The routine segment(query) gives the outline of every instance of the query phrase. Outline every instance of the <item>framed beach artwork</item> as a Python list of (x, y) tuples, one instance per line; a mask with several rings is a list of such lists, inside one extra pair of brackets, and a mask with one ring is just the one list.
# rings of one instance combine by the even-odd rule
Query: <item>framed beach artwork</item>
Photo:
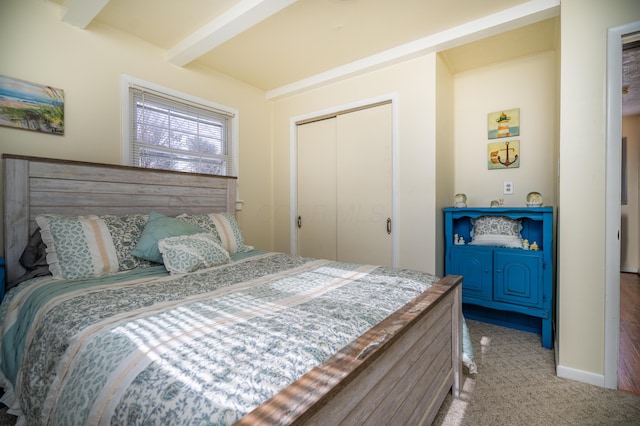
[(515, 109), (505, 110), (494, 112), (488, 114), (488, 139), (494, 139), (505, 138), (520, 135), (520, 108)]
[(64, 135), (64, 90), (48, 86), (42, 85), (6, 76), (0, 74), (0, 125), (4, 126), (59, 135)]
[(509, 141), (488, 143), (488, 170), (497, 169), (511, 169), (520, 167), (520, 141), (516, 140)]

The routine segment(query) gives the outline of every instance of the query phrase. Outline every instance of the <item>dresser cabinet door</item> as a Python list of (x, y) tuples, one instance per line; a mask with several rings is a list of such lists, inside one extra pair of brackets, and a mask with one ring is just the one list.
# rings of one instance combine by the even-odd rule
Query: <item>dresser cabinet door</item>
[(494, 255), (494, 300), (525, 306), (536, 307), (542, 307), (542, 270), (543, 264), (541, 252), (529, 251), (495, 250)]
[(492, 251), (481, 248), (475, 248), (468, 246), (452, 247), (452, 269), (451, 273), (464, 276), (462, 287), (463, 299), (470, 297), (490, 301), (492, 300), (492, 288), (493, 258)]

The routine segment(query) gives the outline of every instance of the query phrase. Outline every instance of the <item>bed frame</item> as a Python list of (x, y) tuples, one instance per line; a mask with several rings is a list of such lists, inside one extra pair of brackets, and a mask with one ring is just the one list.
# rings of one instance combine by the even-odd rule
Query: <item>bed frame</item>
[[(461, 310), (461, 276), (446, 276), (435, 285), (348, 345), (324, 363), (306, 374), (240, 420), (239, 424), (318, 424), (361, 423), (428, 424), (432, 422), (449, 390), (458, 398), (461, 387), (461, 339), (462, 333)], [(18, 260), (36, 226), (35, 216), (46, 213), (66, 215), (147, 213), (152, 209), (167, 215), (228, 211), (235, 214), (236, 178), (155, 170), (123, 166), (20, 156), (3, 154), (4, 184), (4, 250), (7, 280), (13, 280), (25, 272)]]

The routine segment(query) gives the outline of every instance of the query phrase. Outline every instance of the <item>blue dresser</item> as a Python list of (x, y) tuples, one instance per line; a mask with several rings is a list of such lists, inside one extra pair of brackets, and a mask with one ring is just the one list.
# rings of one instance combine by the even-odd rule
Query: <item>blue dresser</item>
[[(553, 207), (523, 207), (519, 208), (445, 208), (445, 274), (463, 275), (462, 294), (463, 310), (466, 317), (496, 324), (539, 333), (542, 337), (542, 347), (552, 348), (553, 308), (554, 287), (553, 282)], [(536, 243), (538, 250), (473, 245), (467, 244), (472, 241), (473, 220), (483, 216), (500, 216), (519, 220), (522, 224), (521, 236), (531, 244)]]

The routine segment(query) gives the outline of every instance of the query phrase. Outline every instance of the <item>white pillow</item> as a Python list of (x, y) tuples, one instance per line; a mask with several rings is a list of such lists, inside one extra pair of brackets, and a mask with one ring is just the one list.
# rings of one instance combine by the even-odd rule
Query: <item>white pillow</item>
[(514, 248), (522, 248), (522, 242), (521, 233), (522, 225), (520, 220), (510, 218), (501, 216), (483, 216), (472, 220), (473, 228), (471, 232), (472, 241), (470, 243), (471, 245), (494, 246)]

